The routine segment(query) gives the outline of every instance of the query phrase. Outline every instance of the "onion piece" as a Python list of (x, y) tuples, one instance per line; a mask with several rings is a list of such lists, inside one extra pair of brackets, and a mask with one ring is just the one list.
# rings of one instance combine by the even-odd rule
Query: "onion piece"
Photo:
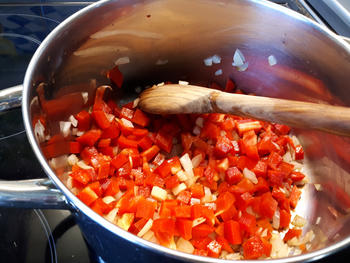
[(150, 218), (139, 232), (137, 235), (137, 236), (142, 237), (150, 230), (153, 224), (153, 220)]
[(109, 204), (114, 201), (115, 201), (115, 198), (111, 196), (106, 196), (102, 199), (104, 203)]
[(236, 49), (235, 53), (234, 53), (232, 66), (240, 67), (243, 66), (246, 61), (245, 62), (245, 58), (242, 52), (238, 49)]
[(204, 124), (204, 119), (202, 117), (198, 117), (195, 122), (195, 123), (198, 127), (202, 128)]
[(255, 174), (255, 173), (250, 170), (246, 168), (243, 169), (243, 174), (245, 178), (249, 179), (252, 183), (257, 184), (258, 182), (257, 178)]
[(179, 251), (186, 253), (192, 254), (194, 250), (194, 248), (191, 242), (187, 240), (183, 239), (185, 238), (180, 237), (177, 242), (176, 245), (176, 249)]
[(180, 85), (188, 85), (189, 83), (190, 82), (184, 81), (179, 80), (178, 83)]
[(80, 161), (76, 163), (80, 168), (85, 169), (93, 169), (93, 167), (88, 165), (83, 161)]
[(88, 92), (81, 92), (81, 93), (83, 100), (83, 101), (85, 105), (88, 101)]
[(192, 223), (192, 227), (198, 226), (199, 225), (205, 222), (206, 220), (207, 219), (203, 217), (199, 217), (195, 219), (194, 219)]
[(119, 208), (115, 208), (113, 209), (106, 215), (103, 217), (106, 219), (110, 222), (115, 224), (116, 222), (117, 215), (118, 209)]
[(215, 54), (215, 55), (212, 56), (212, 62), (215, 64), (220, 64), (221, 62), (221, 57), (220, 56)]
[(125, 57), (121, 57), (117, 59), (114, 63), (114, 64), (118, 66), (121, 65), (130, 63), (130, 58), (126, 56)]
[(189, 176), (190, 178), (194, 177), (193, 171), (193, 167), (192, 162), (187, 152), (186, 154), (185, 154), (180, 158), (180, 162), (182, 166), (186, 172)]
[(197, 126), (195, 126), (193, 130), (193, 134), (198, 135), (201, 133), (201, 129)]
[(277, 60), (274, 55), (270, 55), (268, 58), (268, 62), (270, 66), (273, 66), (277, 64)]
[(172, 189), (173, 194), (176, 196), (182, 191), (186, 189), (187, 189), (187, 187), (185, 183), (182, 183), (177, 186), (173, 188)]
[(202, 154), (200, 154), (196, 155), (195, 157), (193, 157), (191, 161), (192, 161), (192, 165), (194, 169), (195, 168), (199, 166), (199, 165), (202, 161)]
[(215, 71), (214, 75), (217, 76), (224, 74), (223, 73), (222, 69), (217, 69), (219, 70)]
[(124, 118), (122, 118), (120, 119), (123, 125), (130, 128), (134, 128), (134, 126), (132, 122)]
[(73, 127), (77, 127), (78, 123), (78, 122), (72, 114), (69, 118), (69, 120), (71, 123)]
[(305, 219), (302, 217), (298, 215), (296, 215), (293, 220), (292, 223), (295, 226), (300, 227), (304, 227), (306, 224), (307, 223)]
[(61, 156), (53, 158), (49, 161), (50, 165), (53, 169), (57, 169), (63, 167), (67, 165), (67, 155), (61, 155)]
[(67, 159), (68, 164), (71, 166), (75, 165), (79, 160), (75, 154), (70, 154)]
[(60, 121), (59, 123), (60, 129), (60, 131), (64, 137), (67, 137), (70, 133), (70, 128), (72, 124), (73, 123), (69, 122)]
[(44, 142), (45, 140), (45, 136), (44, 131), (45, 133), (45, 128), (42, 123), (38, 120), (35, 125), (34, 130), (34, 134), (38, 142)]
[(278, 230), (280, 226), (280, 212), (278, 208), (277, 208), (273, 216), (273, 221), (272, 219), (273, 223), (272, 224), (273, 228)]
[(206, 67), (207, 66), (212, 66), (213, 63), (212, 58), (213, 57), (209, 57), (203, 60), (203, 61)]

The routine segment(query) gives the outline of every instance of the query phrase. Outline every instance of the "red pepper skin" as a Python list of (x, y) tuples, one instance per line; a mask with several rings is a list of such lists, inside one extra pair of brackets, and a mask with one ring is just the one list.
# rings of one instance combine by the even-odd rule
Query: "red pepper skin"
[(260, 211), (261, 215), (267, 218), (272, 219), (273, 216), (278, 206), (278, 202), (273, 198), (270, 192), (265, 192), (261, 197), (261, 204)]
[(265, 252), (264, 245), (261, 239), (257, 236), (254, 236), (250, 238), (243, 243), (243, 250), (244, 258), (247, 259), (257, 259), (262, 256), (263, 256)]
[(143, 127), (149, 126), (150, 120), (146, 114), (140, 110), (138, 109), (136, 109), (136, 110), (131, 120), (132, 120), (132, 122)]
[(119, 66), (115, 66), (114, 68), (110, 70), (107, 74), (107, 76), (118, 88), (122, 88), (123, 78), (124, 80), (123, 75), (120, 71), (118, 67)]
[(237, 183), (243, 178), (243, 174), (241, 172), (237, 167), (230, 167), (230, 168), (226, 170), (225, 174), (225, 178), (226, 182), (227, 182), (232, 185)]
[(216, 258), (218, 258), (221, 252), (222, 246), (215, 240), (211, 241), (207, 246), (208, 256)]
[(251, 131), (244, 132), (243, 135), (242, 144), (243, 152), (250, 158), (254, 160), (258, 160), (259, 158), (258, 150), (257, 145), (257, 136), (254, 131), (255, 130), (249, 130)]
[(81, 136), (76, 139), (79, 143), (85, 146), (92, 146), (98, 141), (101, 136), (101, 130), (99, 130), (93, 129), (95, 130), (90, 130), (85, 133)]
[(137, 148), (138, 144), (138, 142), (134, 140), (129, 139), (122, 135), (118, 138), (118, 145), (122, 148)]
[(82, 131), (86, 131), (86, 130), (90, 129), (91, 121), (90, 114), (86, 111), (84, 110), (75, 115), (76, 120), (77, 118), (78, 124), (78, 130)]
[(240, 225), (237, 221), (231, 220), (230, 220), (224, 223), (224, 236), (227, 241), (232, 244), (235, 245), (241, 244), (242, 242), (241, 234)]
[(91, 113), (91, 115), (97, 125), (102, 129), (106, 129), (110, 127), (111, 123), (107, 117), (105, 112), (101, 110), (96, 110)]
[(295, 237), (297, 237), (301, 236), (302, 232), (302, 230), (300, 229), (289, 229), (287, 233), (285, 235), (283, 241), (286, 242)]
[(177, 231), (179, 232), (180, 236), (186, 240), (190, 240), (192, 237), (192, 220), (186, 219), (182, 219), (178, 218), (177, 220), (176, 218), (176, 223), (175, 223)]

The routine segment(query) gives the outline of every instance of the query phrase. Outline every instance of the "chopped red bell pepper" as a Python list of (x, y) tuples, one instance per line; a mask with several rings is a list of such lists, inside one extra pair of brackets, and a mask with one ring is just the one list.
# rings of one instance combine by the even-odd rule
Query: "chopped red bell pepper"
[(83, 131), (89, 130), (91, 122), (90, 114), (86, 111), (84, 110), (75, 115), (76, 120), (77, 118), (78, 124), (78, 130)]
[(149, 125), (150, 121), (149, 117), (143, 112), (141, 110), (137, 109), (136, 110), (131, 120), (136, 124), (141, 125), (139, 126), (145, 127)]
[(218, 258), (221, 252), (222, 248), (221, 244), (215, 240), (214, 240), (210, 242), (207, 246), (208, 255), (212, 257)]
[(81, 136), (76, 139), (80, 144), (88, 146), (93, 146), (99, 139), (101, 135), (101, 130), (100, 130), (93, 129), (88, 131)]
[(190, 240), (192, 237), (192, 220), (178, 218), (175, 223), (177, 231), (178, 231), (180, 236), (186, 240)]
[(100, 110), (96, 110), (91, 113), (91, 115), (95, 122), (98, 126), (98, 127), (102, 129), (106, 129), (110, 127), (111, 123), (107, 117), (106, 113), (104, 111)]
[(278, 206), (278, 202), (273, 198), (270, 192), (265, 192), (267, 193), (262, 194), (261, 199), (261, 204), (260, 211), (261, 215), (270, 219), (272, 219), (273, 216)]
[(283, 239), (284, 242), (286, 242), (290, 240), (295, 237), (300, 237), (302, 233), (302, 229), (298, 229), (292, 228), (294, 229), (289, 229), (287, 233), (285, 235)]

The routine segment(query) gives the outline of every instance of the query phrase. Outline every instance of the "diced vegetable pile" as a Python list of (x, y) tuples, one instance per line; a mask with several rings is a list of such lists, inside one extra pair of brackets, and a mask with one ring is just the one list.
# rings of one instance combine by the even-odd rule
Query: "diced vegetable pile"
[[(70, 154), (65, 160), (69, 165), (68, 175), (65, 183), (79, 199), (96, 212), (118, 226), (140, 237), (167, 247), (196, 255), (234, 259), (252, 259), (285, 256), (279, 252), (287, 242), (301, 250), (305, 250), (305, 244), (298, 239), (302, 234), (300, 220), (295, 219), (294, 227), (290, 229), (291, 213), (297, 205), (301, 192), (297, 186), (303, 182), (305, 175), (300, 172), (300, 162), (304, 157), (302, 146), (294, 139), (288, 135), (290, 128), (286, 126), (224, 114), (203, 114), (160, 116), (146, 114), (137, 108), (137, 101), (126, 104), (120, 108), (113, 100), (104, 101), (105, 85), (97, 89), (93, 106), (88, 110), (84, 110), (60, 123), (61, 133), (50, 138), (43, 145), (42, 151), (48, 158), (52, 158), (51, 165), (60, 173), (57, 163), (66, 154)], [(45, 121), (39, 118), (35, 120), (38, 129), (45, 129)], [(276, 235), (272, 230), (283, 231), (289, 229), (283, 238)], [(234, 84), (230, 80), (225, 88), (229, 90), (234, 90)]]

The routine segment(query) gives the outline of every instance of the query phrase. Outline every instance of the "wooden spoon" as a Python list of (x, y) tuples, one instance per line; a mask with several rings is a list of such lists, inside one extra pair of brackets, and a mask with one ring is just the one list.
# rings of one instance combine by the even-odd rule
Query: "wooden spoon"
[(171, 114), (194, 113), (226, 113), (288, 125), (293, 127), (313, 129), (344, 136), (350, 136), (350, 108), (344, 107), (281, 99), (228, 93), (202, 87), (190, 85), (168, 84), (170, 85), (154, 86), (141, 93), (139, 103), (140, 108), (147, 112), (155, 114)]

